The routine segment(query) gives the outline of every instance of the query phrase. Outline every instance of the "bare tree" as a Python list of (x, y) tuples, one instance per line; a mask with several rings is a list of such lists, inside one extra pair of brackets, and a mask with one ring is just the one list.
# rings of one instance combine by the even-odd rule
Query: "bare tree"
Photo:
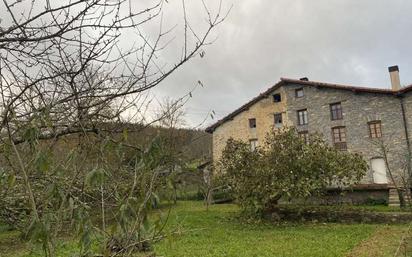
[[(2, 155), (1, 161), (10, 182), (3, 191), (14, 197), (22, 195), (27, 207), (11, 208), (16, 214), (29, 213), (20, 223), (27, 232), (39, 236), (47, 256), (54, 256), (54, 239), (70, 217), (76, 217), (82, 238), (87, 238), (93, 226), (85, 213), (86, 207), (99, 202), (102, 220), (100, 232), (111, 246), (122, 246), (116, 253), (129, 254), (137, 247), (141, 249), (147, 240), (140, 231), (146, 216), (148, 203), (153, 200), (157, 178), (166, 164), (163, 155), (153, 149), (160, 146), (156, 143), (149, 148), (154, 151), (141, 149), (137, 146), (125, 144), (122, 139), (114, 135), (124, 131), (126, 122), (140, 122), (147, 126), (153, 121), (148, 121), (146, 113), (151, 100), (147, 92), (161, 83), (184, 64), (194, 57), (204, 55), (204, 47), (213, 42), (209, 38), (214, 28), (223, 22), (228, 12), (222, 12), (222, 3), (218, 2), (217, 8), (213, 11), (204, 1), (200, 1), (206, 22), (203, 31), (199, 32), (190, 23), (184, 0), (181, 1), (182, 33), (181, 55), (169, 66), (161, 57), (179, 30), (178, 26), (166, 26), (164, 10), (169, 1), (161, 0), (138, 2), (119, 0), (77, 0), (73, 1), (25, 0), (3, 0), (0, 4), (0, 9), (5, 12), (0, 21), (0, 139)], [(125, 218), (125, 210), (133, 210), (133, 220), (121, 221), (124, 238), (108, 236), (106, 232), (106, 211), (111, 205), (121, 209), (111, 216)], [(129, 190), (119, 190), (119, 183), (108, 183), (108, 179), (124, 183)], [(90, 247), (89, 241), (85, 240), (81, 251), (84, 256)], [(107, 150), (115, 144), (117, 148), (115, 152)], [(11, 207), (7, 201), (1, 204), (7, 208)], [(155, 231), (151, 238), (160, 238)], [(113, 239), (122, 241), (113, 245)], [(154, 152), (156, 157), (146, 154)], [(131, 130), (141, 127), (131, 126)], [(131, 151), (124, 152), (125, 147)]]
[[(393, 147), (382, 138), (377, 138), (370, 141), (373, 146), (377, 149), (375, 153), (382, 157), (385, 163), (387, 173), (389, 176), (392, 185), (394, 186), (399, 198), (400, 204), (401, 207), (405, 207), (407, 204), (410, 205), (410, 190), (411, 188), (409, 174), (409, 154), (405, 152), (404, 154), (393, 151)], [(401, 169), (396, 171), (393, 166), (389, 160), (391, 155), (396, 156), (401, 164)], [(391, 139), (387, 141), (392, 141)]]
[(187, 101), (185, 99), (181, 99), (175, 100), (167, 96), (163, 101), (159, 103), (160, 107), (159, 111), (156, 114), (156, 118), (159, 122), (160, 126), (170, 129), (175, 129), (186, 125), (185, 120), (185, 111), (183, 108)]
[[(184, 41), (181, 57), (172, 65), (166, 67), (164, 63), (159, 63), (158, 57), (167, 46), (171, 31), (163, 28), (162, 11), (166, 1), (158, 0), (152, 5), (137, 11), (138, 5), (134, 6), (131, 1), (105, 1), (101, 0), (86, 1), (60, 2), (55, 7), (47, 0), (43, 6), (39, 1), (17, 1), (12, 3), (2, 2), (11, 19), (9, 24), (4, 24), (0, 29), (1, 100), (3, 108), (1, 118), (1, 130), (9, 128), (13, 141), (17, 143), (24, 141), (19, 133), (20, 128), (31, 122), (38, 115), (49, 115), (53, 126), (42, 126), (39, 137), (48, 138), (87, 131), (94, 131), (93, 119), (103, 117), (109, 120), (116, 118), (125, 111), (141, 112), (146, 103), (143, 93), (156, 86), (191, 58), (202, 52), (203, 47), (211, 42), (206, 40), (213, 29), (223, 21), (225, 16), (220, 13), (221, 6), (214, 17), (204, 2), (203, 6), (207, 20), (207, 29), (201, 34), (196, 33), (188, 21), (183, 1)], [(152, 22), (159, 22), (159, 30), (156, 36), (144, 34), (143, 29)], [(131, 33), (135, 43), (125, 51), (120, 43), (125, 33)], [(29, 5), (25, 12), (20, 14), (18, 6), (24, 3)], [(110, 113), (101, 113), (110, 106), (114, 110)]]

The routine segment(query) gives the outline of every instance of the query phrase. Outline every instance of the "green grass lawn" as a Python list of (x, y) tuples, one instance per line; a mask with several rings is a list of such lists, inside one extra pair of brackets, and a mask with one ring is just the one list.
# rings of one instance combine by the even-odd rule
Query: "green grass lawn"
[[(8, 226), (0, 224), (0, 257), (6, 256), (9, 257), (42, 257), (43, 253), (39, 245), (31, 246), (28, 242), (24, 242), (20, 239), (19, 232), (11, 230)], [(76, 242), (70, 241), (59, 240), (58, 245), (58, 256), (64, 257), (75, 256), (74, 254), (78, 253), (78, 250)]]
[[(388, 245), (381, 251), (384, 255), (372, 255), (376, 257), (393, 256), (393, 253), (404, 226), (391, 226), (358, 224), (354, 225), (336, 224), (293, 224), (289, 223), (280, 225), (266, 224), (259, 223), (255, 224), (246, 224), (237, 219), (238, 209), (234, 204), (213, 205), (207, 212), (201, 202), (180, 202), (173, 209), (168, 227), (171, 230), (178, 227), (184, 232), (179, 235), (163, 240), (154, 246), (156, 256), (173, 257), (198, 257), (209, 256), (218, 257), (222, 256), (245, 257), (256, 256), (302, 257), (309, 256), (326, 257), (367, 256), (370, 247), (367, 243), (380, 247), (379, 240), (386, 240), (392, 237), (393, 243)], [(39, 246), (31, 249), (27, 243), (21, 243), (16, 232), (0, 228), (0, 256), (27, 257), (33, 257), (42, 256)], [(58, 250), (59, 256), (73, 256), (76, 252), (76, 242), (62, 240), (59, 244)], [(371, 237), (374, 241), (372, 243), (368, 241)]]
[[(282, 225), (262, 224), (243, 224), (238, 220), (233, 218), (238, 210), (235, 205), (214, 205), (207, 213), (201, 203), (194, 202), (181, 202), (173, 212), (181, 219), (188, 232), (170, 242), (164, 241), (154, 247), (157, 253), (161, 256), (171, 257), (184, 256), (231, 256), (235, 257), (258, 256), (300, 257), (309, 256), (344, 256), (352, 249), (363, 240), (368, 238), (379, 226), (373, 225), (311, 224), (286, 224)], [(191, 228), (195, 231), (190, 232)]]

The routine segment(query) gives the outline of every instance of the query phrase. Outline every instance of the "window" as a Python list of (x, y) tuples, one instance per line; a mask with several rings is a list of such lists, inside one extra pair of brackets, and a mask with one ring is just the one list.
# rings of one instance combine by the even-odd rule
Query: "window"
[(331, 120), (339, 120), (343, 119), (342, 108), (340, 101), (339, 103), (330, 104)]
[(334, 127), (333, 129), (332, 127), (332, 132), (333, 142), (336, 149), (341, 150), (347, 150), (346, 137), (346, 128), (344, 127)]
[(295, 94), (296, 98), (299, 98), (304, 96), (304, 93), (303, 88), (300, 88), (295, 90)]
[(298, 133), (299, 137), (304, 140), (305, 144), (308, 144), (309, 142), (309, 135), (308, 131), (301, 131), (299, 132)]
[(381, 138), (382, 136), (381, 121), (373, 121), (368, 123), (369, 126), (370, 138)]
[(308, 123), (308, 116), (307, 109), (305, 109), (297, 111), (298, 119), (298, 125), (307, 125)]
[(258, 146), (258, 140), (256, 139), (251, 139), (250, 142), (250, 147), (251, 151), (255, 151)]
[(249, 127), (252, 128), (256, 128), (256, 119), (255, 118), (251, 118), (250, 120), (249, 118)]
[(273, 101), (276, 102), (281, 102), (281, 94), (274, 94), (273, 97)]
[(282, 113), (278, 113), (274, 114), (274, 121), (275, 127), (282, 127)]

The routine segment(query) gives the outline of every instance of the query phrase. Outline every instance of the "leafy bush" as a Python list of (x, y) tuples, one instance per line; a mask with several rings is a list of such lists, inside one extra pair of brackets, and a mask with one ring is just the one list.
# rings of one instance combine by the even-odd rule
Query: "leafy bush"
[(331, 185), (348, 186), (360, 180), (367, 170), (367, 164), (359, 154), (339, 151), (331, 147), (317, 135), (311, 135), (307, 143), (300, 137), (294, 129), (286, 129), (281, 131), (273, 131), (267, 135), (265, 142), (262, 146), (254, 151), (250, 151), (250, 146), (245, 142), (229, 139), (218, 164), (219, 173), (232, 189), (233, 196), (247, 215), (259, 216), (266, 210), (275, 206), (281, 197), (305, 197), (322, 192), (326, 187)]
[(224, 202), (224, 203), (232, 201), (233, 199), (230, 188), (219, 188), (219, 189), (214, 191), (213, 194), (213, 201), (216, 203), (220, 203)]
[[(93, 243), (101, 254), (107, 256), (146, 250), (150, 248), (150, 244), (162, 237), (166, 219), (160, 216), (152, 219), (148, 218), (149, 213), (158, 206), (160, 200), (157, 194), (171, 195), (170, 179), (175, 163), (170, 150), (164, 139), (160, 136), (153, 139), (144, 149), (139, 151), (134, 148), (126, 147), (121, 143), (113, 143), (111, 138), (82, 138), (77, 145), (61, 145), (50, 142), (33, 143), (29, 148), (24, 144), (18, 146), (26, 158), (22, 160), (30, 179), (30, 188), (36, 203), (34, 210), (27, 199), (23, 180), (11, 165), (4, 165), (4, 170), (0, 172), (0, 220), (21, 231), (24, 239), (30, 240), (34, 243), (40, 243), (45, 252), (44, 256), (54, 256), (54, 247), (57, 237), (63, 233), (79, 240), (79, 256), (93, 256), (95, 251), (92, 247)], [(14, 154), (10, 153), (6, 157), (13, 161)]]

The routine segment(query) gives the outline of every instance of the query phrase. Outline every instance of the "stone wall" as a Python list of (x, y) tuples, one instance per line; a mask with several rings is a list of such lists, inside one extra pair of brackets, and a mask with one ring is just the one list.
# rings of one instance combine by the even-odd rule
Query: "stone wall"
[(282, 221), (307, 222), (314, 222), (351, 223), (384, 224), (406, 224), (412, 222), (412, 214), (409, 212), (385, 212), (362, 210), (363, 209), (350, 208), (343, 206), (339, 208), (333, 208), (322, 206), (317, 207), (309, 206), (299, 206), (295, 207), (287, 206), (278, 206), (266, 211), (263, 216), (266, 220), (278, 223)]
[(387, 204), (389, 201), (389, 189), (376, 189), (374, 190), (331, 190), (319, 196), (313, 196), (303, 199), (299, 198), (289, 199), (281, 199), (279, 202), (282, 204), (290, 204), (313, 205), (340, 205), (344, 204), (353, 205), (364, 205), (371, 204), (374, 202), (381, 204)]
[[(257, 139), (260, 145), (264, 141), (266, 134), (274, 127), (274, 113), (283, 113), (283, 126), (295, 126), (299, 131), (306, 131), (321, 134), (327, 142), (332, 143), (332, 127), (346, 126), (347, 145), (348, 151), (361, 154), (370, 166), (373, 158), (383, 158), (379, 145), (383, 143), (389, 151), (388, 155), (389, 167), (398, 182), (405, 173), (405, 164), (408, 151), (401, 106), (401, 97), (392, 94), (361, 92), (331, 88), (310, 86), (304, 86), (296, 84), (288, 84), (276, 89), (267, 97), (262, 99), (230, 120), (217, 127), (213, 134), (213, 157), (215, 161), (219, 159), (228, 139), (233, 138), (247, 142), (252, 139)], [(412, 141), (412, 91), (405, 94), (403, 99), (408, 123), (410, 141)], [(370, 139), (368, 122), (381, 120), (382, 130), (382, 139)], [(343, 120), (331, 120), (330, 104), (340, 102), (343, 110)], [(308, 125), (298, 126), (297, 111), (306, 108), (308, 112)], [(360, 183), (369, 184), (374, 182), (371, 168)], [(280, 93), (283, 100), (279, 103), (274, 103), (272, 95), (276, 93)], [(249, 128), (249, 118), (256, 118), (257, 125), (256, 129)], [(296, 99), (295, 90), (299, 88), (303, 88), (304, 96)], [(388, 173), (388, 181), (390, 177)]]
[[(288, 122), (286, 115), (286, 105), (287, 100), (283, 88), (280, 88), (275, 90), (266, 98), (264, 98), (246, 110), (236, 116), (231, 120), (224, 123), (213, 132), (213, 158), (215, 162), (219, 159), (228, 139), (231, 138), (247, 142), (252, 139), (257, 139), (259, 145), (263, 142), (267, 133), (274, 127), (274, 113), (282, 113), (283, 119), (283, 124), (287, 126)], [(272, 95), (280, 92), (282, 101), (277, 103), (274, 102)], [(249, 126), (249, 119), (255, 118), (257, 125), (255, 129), (251, 129)]]
[[(376, 120), (380, 120), (382, 125), (382, 139), (384, 143), (390, 151), (388, 156), (390, 167), (398, 180), (403, 170), (404, 157), (407, 152), (407, 148), (401, 108), (400, 98), (389, 94), (363, 93), (357, 93), (347, 90), (340, 90), (328, 88), (307, 86), (303, 87), (304, 95), (302, 98), (295, 98), (295, 89), (302, 88), (302, 85), (287, 85), (285, 90), (288, 101), (287, 111), (287, 115), (292, 124), (300, 130), (306, 130), (310, 133), (320, 133), (328, 142), (332, 143), (332, 128), (338, 126), (346, 126), (347, 145), (348, 151), (361, 153), (369, 164), (373, 158), (382, 157), (382, 151), (379, 150), (379, 140), (370, 138), (369, 131), (368, 122)], [(343, 113), (343, 119), (331, 121), (330, 104), (337, 102), (341, 102)], [(297, 125), (297, 110), (308, 109), (308, 125), (304, 126)], [(361, 183), (374, 183), (371, 169), (362, 180)]]

